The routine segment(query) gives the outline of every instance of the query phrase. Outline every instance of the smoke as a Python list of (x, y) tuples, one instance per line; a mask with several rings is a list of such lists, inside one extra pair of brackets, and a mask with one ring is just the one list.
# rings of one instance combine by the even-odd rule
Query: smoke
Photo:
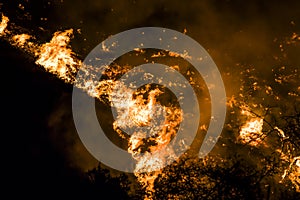
[(83, 145), (76, 131), (74, 124), (72, 115), (71, 100), (71, 95), (68, 93), (63, 93), (61, 97), (57, 103), (57, 106), (49, 117), (48, 123), (49, 131), (49, 137), (60, 153), (62, 151), (66, 160), (66, 166), (77, 169), (79, 169), (85, 172), (98, 166), (98, 161), (92, 157)]

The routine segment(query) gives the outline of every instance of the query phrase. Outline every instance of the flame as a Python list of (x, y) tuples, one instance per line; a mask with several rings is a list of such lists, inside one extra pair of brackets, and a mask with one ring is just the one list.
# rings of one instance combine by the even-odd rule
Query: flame
[(252, 118), (244, 124), (241, 128), (239, 138), (240, 139), (242, 143), (246, 143), (252, 146), (256, 146), (262, 143), (261, 135), (264, 133), (262, 133), (263, 123), (263, 119), (261, 118)]
[(291, 181), (295, 188), (297, 192), (300, 192), (300, 156), (298, 156), (291, 159), (290, 158), (290, 163), (287, 169), (284, 170), (284, 174), (282, 175), (282, 179), (281, 181), (287, 177), (288, 177), (290, 181)]
[(254, 115), (255, 114), (251, 113), (251, 111), (248, 105), (242, 104), (238, 107), (242, 110), (241, 111), (240, 110), (241, 114), (249, 117), (253, 117)]
[(20, 34), (18, 35), (14, 35), (12, 38), (12, 39), (15, 43), (16, 46), (20, 46), (20, 47), (24, 48), (24, 46), (31, 37), (30, 35), (26, 34)]
[[(133, 91), (122, 84), (116, 91), (109, 94), (109, 95), (113, 96), (114, 100), (111, 105), (116, 108), (118, 114), (113, 126), (115, 130), (131, 128), (135, 128), (129, 140), (129, 145), (128, 152), (131, 153), (134, 158), (143, 160), (141, 154), (141, 147), (145, 145), (144, 139), (148, 137), (150, 141), (154, 141), (156, 145), (151, 145), (148, 149), (151, 153), (163, 149), (171, 141), (172, 137), (177, 132), (176, 128), (182, 120), (182, 110), (174, 107), (167, 107), (159, 105), (156, 100), (156, 96), (163, 93), (157, 88), (149, 92), (147, 100), (143, 99), (143, 94), (149, 90), (147, 88), (139, 93), (142, 93), (133, 99)], [(147, 171), (153, 171), (152, 168), (156, 168), (158, 165), (149, 165)], [(161, 154), (153, 157), (155, 161)], [(137, 129), (137, 127), (143, 127), (143, 129)], [(148, 154), (143, 155), (145, 156), (149, 158)], [(165, 120), (162, 122), (162, 118)]]
[(73, 31), (74, 30), (70, 29), (62, 32), (56, 32), (50, 42), (42, 45), (35, 53), (38, 58), (35, 63), (42, 66), (49, 72), (57, 75), (61, 79), (65, 80), (66, 82), (71, 83), (75, 80), (75, 75), (81, 65), (81, 60), (74, 58), (74, 54), (70, 48), (67, 47), (73, 35)]
[[(73, 29), (55, 32), (52, 38), (49, 42), (40, 45), (31, 41), (34, 37), (27, 34), (17, 34), (12, 36), (9, 40), (13, 45), (22, 49), (36, 57), (36, 64), (42, 67), (47, 71), (55, 75), (67, 83), (73, 84), (77, 87), (83, 90), (92, 97), (98, 98), (101, 101), (108, 100), (111, 106), (115, 108), (117, 116), (113, 124), (114, 129), (123, 139), (124, 137), (122, 130), (133, 130), (128, 142), (128, 151), (137, 162), (134, 174), (146, 191), (145, 199), (152, 199), (154, 192), (154, 183), (158, 175), (162, 173), (161, 168), (175, 159), (177, 159), (173, 149), (168, 145), (177, 131), (178, 126), (183, 119), (183, 114), (181, 109), (173, 106), (163, 106), (157, 101), (157, 97), (163, 93), (159, 88), (150, 89), (150, 85), (139, 91), (134, 91), (119, 81), (111, 78), (128, 71), (120, 66), (115, 66), (109, 68), (103, 73), (111, 79), (101, 81), (87, 80), (83, 78), (91, 76), (88, 69), (93, 66), (85, 66), (76, 56), (76, 55), (69, 46), (70, 41), (73, 36)], [(5, 30), (7, 26), (8, 18), (2, 15), (2, 21), (0, 27), (0, 34), (4, 34)], [(75, 77), (80, 67), (85, 76)], [(187, 57), (188, 53), (184, 51), (184, 55), (180, 55), (170, 52), (170, 56), (183, 56)], [(103, 44), (103, 50), (108, 51), (110, 50)], [(146, 76), (150, 77), (154, 75), (148, 73)], [(147, 98), (143, 97), (147, 93)]]
[(145, 104), (146, 100), (144, 100), (142, 95), (138, 95), (134, 100), (132, 94), (135, 92), (130, 89), (126, 88), (127, 87), (123, 85), (118, 87), (115, 93), (111, 93), (111, 96), (114, 96), (113, 106), (117, 108), (118, 116), (117, 120), (114, 123), (114, 127), (119, 127), (121, 128), (139, 126), (144, 126), (149, 125), (151, 120), (156, 112), (161, 112), (162, 110), (155, 106), (156, 102), (155, 96), (159, 95), (162, 92), (158, 89), (150, 91), (147, 101), (149, 103)]
[[(117, 117), (113, 124), (114, 129), (123, 137), (121, 129), (125, 130), (129, 128), (133, 128), (133, 132), (129, 139), (129, 144), (128, 151), (137, 162), (134, 173), (138, 180), (145, 189), (146, 193), (145, 199), (152, 199), (154, 191), (154, 183), (159, 174), (162, 173), (161, 170), (166, 163), (169, 164), (172, 160), (177, 159), (172, 147), (167, 147), (173, 137), (176, 133), (176, 128), (183, 119), (181, 109), (174, 107), (168, 107), (159, 105), (156, 99), (163, 92), (157, 88), (151, 90), (147, 87), (139, 92), (134, 92), (118, 81), (114, 86), (114, 90), (110, 89), (109, 95), (112, 102), (111, 106), (115, 108), (117, 113)], [(146, 100), (143, 95), (148, 92), (148, 96)], [(149, 144), (152, 141), (154, 145)], [(135, 99), (133, 96), (135, 94)]]
[[(12, 35), (8, 40), (12, 45), (16, 46), (33, 55), (37, 58), (35, 63), (40, 66), (44, 67), (45, 70), (55, 75), (59, 78), (63, 80), (67, 83), (74, 83), (75, 79), (75, 75), (82, 63), (76, 56), (69, 46), (69, 43), (73, 36), (73, 29), (68, 30), (55, 32), (50, 42), (40, 45), (28, 40), (35, 38), (28, 34), (20, 34)], [(13, 34), (6, 30), (7, 24), (9, 20), (6, 16), (2, 16), (2, 21), (0, 24), (0, 37), (6, 33)]]
[(0, 25), (0, 36), (5, 34), (6, 30), (9, 20), (9, 18), (3, 15), (2, 14), (2, 19)]
[(156, 179), (161, 172), (159, 171), (154, 171), (154, 172), (139, 174), (134, 174), (136, 175), (138, 180), (142, 185), (145, 188), (146, 194), (144, 197), (144, 200), (152, 200), (153, 198), (153, 194), (155, 193), (154, 184)]
[[(117, 116), (113, 124), (114, 130), (124, 139), (123, 130), (133, 130), (128, 141), (128, 151), (137, 162), (134, 174), (147, 193), (144, 199), (152, 199), (155, 192), (154, 185), (156, 178), (163, 173), (161, 169), (166, 163), (169, 164), (172, 160), (177, 159), (173, 149), (168, 145), (177, 131), (177, 127), (183, 121), (183, 114), (180, 108), (169, 106), (163, 106), (157, 101), (157, 97), (163, 93), (159, 88), (151, 89), (148, 87), (138, 92), (131, 89), (119, 81), (111, 79), (102, 81), (86, 80), (81, 77), (75, 78), (76, 74), (80, 67), (88, 78), (89, 66), (85, 66), (68, 45), (73, 37), (73, 29), (68, 30), (55, 32), (51, 40), (44, 44), (40, 44), (32, 42), (33, 36), (26, 34), (21, 34), (13, 35), (9, 41), (14, 45), (30, 53), (36, 57), (36, 64), (42, 67), (47, 71), (55, 75), (67, 83), (72, 84), (83, 90), (89, 95), (102, 101), (107, 98), (111, 106), (115, 108)], [(239, 106), (241, 110), (241, 114), (251, 118), (241, 128), (239, 134), (239, 138), (241, 142), (252, 146), (256, 146), (262, 144), (262, 137), (263, 119), (255, 116), (247, 105), (237, 102), (237, 98), (233, 97), (226, 102), (229, 107)], [(300, 157), (295, 157), (290, 163), (289, 168), (285, 170), (282, 178), (288, 177), (300, 193)], [(110, 78), (126, 72), (127, 71), (120, 66), (116, 66), (109, 68), (103, 73)], [(152, 58), (169, 56), (176, 57), (191, 58), (186, 50), (181, 54), (173, 52), (152, 54)], [(0, 24), (0, 36), (6, 36), (12, 34), (7, 28), (9, 18), (3, 15)], [(300, 40), (299, 34), (293, 33), (290, 44)], [(277, 127), (274, 127), (280, 137), (287, 138), (284, 132)], [(288, 81), (288, 77), (278, 77), (278, 82)], [(272, 94), (272, 87), (266, 86), (266, 94)], [(111, 51), (104, 43), (102, 47), (104, 51)], [(254, 90), (260, 89), (256, 81), (253, 85)], [(143, 53), (144, 49), (136, 49), (134, 50)], [(207, 130), (207, 126), (203, 125), (201, 130)], [(178, 69), (180, 67), (176, 65), (171, 68)], [(287, 156), (286, 161), (291, 159)], [(151, 77), (151, 73), (146, 75)], [(146, 99), (143, 94), (147, 94)]]

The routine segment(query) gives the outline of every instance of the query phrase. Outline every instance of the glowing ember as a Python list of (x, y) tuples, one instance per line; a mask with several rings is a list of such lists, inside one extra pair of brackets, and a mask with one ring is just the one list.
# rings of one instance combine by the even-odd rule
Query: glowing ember
[(256, 146), (262, 143), (261, 134), (262, 136), (263, 119), (259, 118), (253, 118), (249, 120), (251, 121), (246, 122), (246, 124), (241, 127), (239, 138), (240, 139), (242, 143), (246, 143), (252, 146)]
[(300, 37), (297, 33), (293, 32), (295, 33), (292, 33), (292, 36), (288, 38), (287, 39), (286, 44), (288, 45), (296, 43), (298, 41), (300, 41)]

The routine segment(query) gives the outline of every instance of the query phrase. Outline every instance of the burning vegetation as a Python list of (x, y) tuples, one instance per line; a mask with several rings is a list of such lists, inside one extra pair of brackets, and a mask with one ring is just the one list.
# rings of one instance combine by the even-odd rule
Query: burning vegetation
[[(300, 165), (299, 152), (300, 144), (299, 127), (300, 123), (299, 96), (299, 71), (286, 72), (285, 68), (274, 69), (274, 81), (279, 85), (292, 83), (286, 96), (276, 93), (276, 89), (265, 83), (265, 81), (259, 82), (259, 77), (254, 77), (251, 68), (240, 74), (251, 83), (244, 82), (241, 86), (239, 95), (228, 100), (229, 119), (225, 129), (226, 133), (220, 140), (220, 152), (202, 159), (192, 157), (176, 158), (176, 162), (163, 169), (159, 167), (168, 161), (168, 157), (174, 157), (173, 149), (167, 149), (159, 154), (155, 153), (165, 147), (174, 137), (183, 118), (182, 110), (178, 106), (170, 105), (163, 105), (158, 99), (164, 93), (161, 88), (148, 86), (138, 91), (134, 91), (124, 85), (115, 78), (127, 71), (118, 65), (104, 72), (107, 79), (95, 83), (91, 80), (82, 81), (80, 76), (76, 80), (76, 74), (80, 68), (89, 67), (83, 65), (71, 48), (69, 44), (73, 36), (73, 29), (55, 32), (51, 40), (43, 44), (36, 42), (35, 36), (27, 34), (14, 34), (13, 30), (8, 30), (9, 19), (3, 15), (0, 25), (0, 36), (4, 36), (9, 43), (27, 52), (33, 56), (37, 65), (43, 67), (46, 71), (55, 75), (66, 83), (73, 84), (101, 102), (106, 102), (116, 109), (117, 116), (112, 125), (114, 130), (122, 138), (127, 140), (128, 146), (127, 150), (137, 162), (134, 174), (137, 180), (145, 191), (142, 194), (145, 199), (167, 198), (172, 199), (190, 199), (198, 197), (209, 198), (217, 197), (221, 194), (229, 193), (233, 196), (242, 197), (241, 191), (237, 191), (237, 186), (230, 188), (220, 188), (224, 174), (230, 174), (239, 181), (238, 176), (246, 171), (246, 175), (250, 182), (251, 187), (262, 187), (269, 188), (265, 197), (276, 191), (271, 186), (274, 182), (279, 183), (284, 187), (300, 192)], [(248, 161), (256, 151), (256, 157), (261, 163), (249, 163), (257, 166), (256, 171), (247, 171), (246, 163), (233, 161), (238, 154), (236, 149), (228, 144), (241, 146), (240, 152), (249, 152)], [(295, 33), (279, 47), (299, 44), (300, 37)], [(148, 127), (149, 136), (143, 129), (139, 129), (127, 138), (122, 130), (134, 127)], [(297, 108), (293, 109), (283, 107), (281, 101), (292, 101)], [(277, 105), (269, 106), (261, 100), (262, 98), (268, 98), (277, 101)], [(150, 56), (154, 58), (166, 57), (164, 53), (159, 52)], [(169, 53), (170, 57), (184, 57), (189, 55), (180, 55)], [(163, 122), (157, 122), (160, 117), (164, 118)], [(241, 167), (244, 171), (237, 171)], [(148, 136), (148, 140), (144, 139)]]

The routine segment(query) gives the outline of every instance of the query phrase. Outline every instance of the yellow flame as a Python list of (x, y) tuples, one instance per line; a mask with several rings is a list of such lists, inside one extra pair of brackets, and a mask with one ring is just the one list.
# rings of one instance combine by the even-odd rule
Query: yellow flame
[[(176, 157), (172, 148), (167, 147), (172, 138), (176, 133), (176, 128), (183, 119), (181, 109), (174, 107), (168, 107), (159, 105), (156, 99), (163, 92), (156, 88), (150, 91), (149, 86), (138, 92), (134, 92), (121, 83), (115, 81), (114, 88), (109, 88), (108, 90), (109, 99), (113, 101), (111, 106), (115, 107), (118, 115), (113, 124), (113, 128), (123, 137), (121, 129), (140, 127), (146, 127), (149, 133), (147, 134), (144, 130), (134, 129), (134, 133), (130, 137), (128, 151), (137, 162), (134, 174), (146, 191), (145, 199), (151, 199), (154, 192), (154, 183), (157, 177), (161, 173), (161, 169), (166, 163), (168, 164)], [(150, 141), (154, 142), (154, 145), (147, 144), (144, 139), (148, 137), (149, 142)], [(148, 92), (148, 96), (145, 100), (142, 95)], [(159, 117), (164, 118), (163, 123), (159, 122)], [(141, 151), (146, 146), (148, 151)], [(133, 98), (133, 94), (135, 94), (136, 98)]]
[[(37, 57), (36, 64), (37, 64), (43, 67), (49, 72), (56, 75), (61, 79), (68, 83), (73, 83), (75, 80), (75, 75), (81, 65), (81, 61), (77, 58), (74, 53), (69, 46), (69, 42), (73, 36), (73, 29), (68, 30), (55, 32), (50, 42), (40, 45), (30, 41), (29, 40), (35, 37), (27, 34), (17, 34), (8, 39), (12, 44)], [(6, 30), (7, 24), (9, 20), (6, 16), (2, 16), (2, 21), (0, 24), (0, 36), (6, 33), (10, 33), (11, 36), (13, 34)]]
[(6, 30), (9, 20), (9, 18), (3, 15), (2, 14), (2, 19), (0, 25), (0, 36), (5, 34)]
[(239, 138), (242, 143), (246, 143), (252, 146), (256, 146), (262, 143), (262, 137), (261, 139), (263, 124), (263, 119), (261, 118), (252, 118), (244, 124), (241, 128)]
[(15, 43), (16, 46), (24, 47), (24, 46), (26, 43), (31, 37), (30, 35), (26, 34), (20, 34), (18, 35), (14, 35), (12, 38), (12, 39)]
[(72, 83), (75, 79), (75, 74), (80, 66), (81, 65), (81, 61), (75, 58), (74, 54), (70, 48), (68, 48), (69, 43), (71, 38), (74, 30), (70, 29), (63, 32), (56, 32), (50, 42), (42, 45), (35, 53), (38, 58), (35, 63), (42, 66), (49, 72), (55, 74), (60, 78), (67, 82)]

